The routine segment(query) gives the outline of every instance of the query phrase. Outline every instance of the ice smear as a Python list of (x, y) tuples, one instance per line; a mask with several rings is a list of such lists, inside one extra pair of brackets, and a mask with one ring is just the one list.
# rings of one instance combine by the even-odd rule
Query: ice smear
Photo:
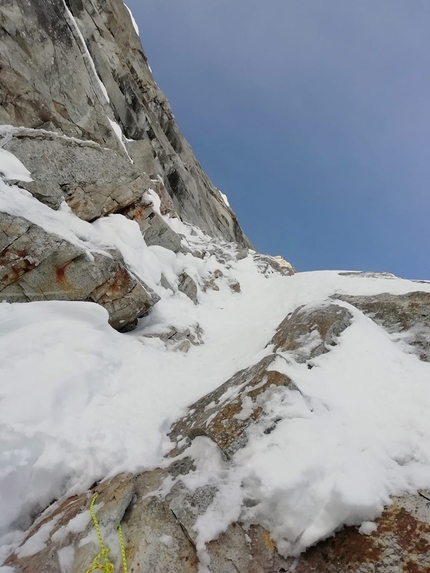
[(134, 162), (130, 156), (124, 142), (124, 136), (121, 128), (119, 124), (112, 120), (109, 117), (107, 118), (115, 135), (128, 158), (131, 163), (133, 164)]
[(75, 19), (73, 15), (66, 4), (65, 0), (63, 0), (64, 7), (68, 18), (73, 28), (80, 39), (81, 47), (83, 50), (86, 57), (87, 61), (90, 66), (94, 76), (105, 98), (106, 102), (111, 102), (106, 88), (99, 76), (96, 69), (94, 62), (90, 53), (87, 47), (85, 40)]

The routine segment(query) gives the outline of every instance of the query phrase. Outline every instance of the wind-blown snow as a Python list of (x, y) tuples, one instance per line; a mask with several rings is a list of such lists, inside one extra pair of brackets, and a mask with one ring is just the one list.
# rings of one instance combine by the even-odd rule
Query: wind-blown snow
[[(209, 237), (173, 218), (164, 218), (194, 248), (207, 252), (203, 258), (146, 245), (137, 223), (115, 214), (90, 224), (77, 218), (65, 204), (56, 212), (34, 199), (28, 192), (0, 181), (0, 211), (23, 217), (91, 252), (118, 249), (131, 270), (162, 297), (135, 332), (121, 335), (109, 326), (106, 310), (93, 303), (45, 302), (0, 305), (0, 491), (1, 495), (0, 532), (29, 527), (32, 514), (62, 495), (83, 491), (95, 481), (122, 471), (138, 471), (156, 466), (171, 446), (166, 436), (169, 427), (191, 403), (219, 386), (236, 372), (257, 362), (272, 351), (267, 345), (280, 322), (299, 305), (322, 305), (335, 293), (354, 295), (401, 294), (417, 290), (430, 292), (430, 285), (394, 278), (325, 272), (301, 273), (287, 278), (274, 273), (267, 278), (259, 272), (251, 255), (235, 262), (233, 245), (219, 244), (229, 262), (223, 265), (209, 252)], [(366, 534), (392, 495), (430, 486), (430, 365), (420, 361), (393, 337), (352, 306), (337, 302), (348, 307), (354, 318), (330, 352), (314, 359), (312, 370), (284, 352), (272, 367), (292, 378), (298, 390), (275, 388), (265, 403), (266, 420), (278, 420), (269, 434), (262, 423), (249, 427), (247, 444), (227, 463), (207, 438), (197, 438), (191, 447), (198, 469), (182, 479), (192, 488), (212, 482), (219, 490), (214, 502), (195, 524), (202, 573), (210, 567), (204, 545), (237, 519), (266, 526), (282, 553), (294, 555), (345, 524), (363, 525), (361, 531)], [(199, 291), (199, 305), (194, 305), (184, 294), (161, 287), (161, 274), (173, 287), (184, 270), (199, 283), (217, 268), (225, 275), (216, 281), (220, 291)], [(160, 339), (145, 336), (171, 327), (192, 329), (198, 324), (203, 330), (204, 345), (192, 346), (188, 353), (170, 351)], [(241, 293), (232, 293), (227, 284), (229, 277), (240, 281)], [(249, 414), (253, 405), (245, 400), (239, 419)], [(68, 549), (61, 558), (68, 563), (74, 555)], [(148, 191), (157, 212), (158, 195)], [(47, 531), (41, 531), (38, 541), (42, 547)], [(5, 546), (12, 541), (9, 533), (4, 539)], [(38, 549), (24, 546), (25, 552)]]

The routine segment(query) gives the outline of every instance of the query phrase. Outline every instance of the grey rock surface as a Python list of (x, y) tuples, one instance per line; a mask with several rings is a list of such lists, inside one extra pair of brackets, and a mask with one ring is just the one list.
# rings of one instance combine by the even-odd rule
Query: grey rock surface
[[(169, 436), (172, 442), (180, 444), (173, 449), (171, 455), (177, 455), (183, 452), (193, 439), (199, 436), (203, 436), (214, 441), (226, 457), (231, 457), (238, 449), (246, 444), (245, 430), (263, 415), (264, 393), (277, 387), (294, 386), (289, 378), (275, 370), (270, 369), (276, 358), (276, 354), (270, 354), (255, 365), (238, 372), (230, 379), (218, 388), (190, 406), (189, 412), (174, 424)], [(242, 412), (245, 401), (250, 398), (253, 404), (252, 413), (245, 417), (237, 416)]]
[(370, 535), (361, 535), (356, 528), (350, 527), (344, 529), (328, 540), (319, 543), (290, 564), (296, 573), (427, 573), (430, 569), (430, 496), (424, 492), (417, 495), (406, 495), (392, 500), (393, 502), (376, 522), (377, 530)]
[[(189, 252), (180, 235), (173, 230), (163, 216), (178, 217), (200, 227), (211, 236), (238, 243), (238, 248), (248, 248), (249, 243), (239, 226), (235, 216), (201, 168), (178, 128), (168, 102), (154, 81), (128, 11), (121, 0), (111, 0), (101, 3), (90, 0), (7, 0), (0, 5), (0, 146), (14, 154), (31, 171), (33, 182), (19, 183), (49, 208), (58, 209), (64, 200), (79, 218), (91, 222), (111, 213), (120, 213), (138, 222), (147, 245), (158, 245), (176, 252)], [(16, 219), (13, 225), (18, 234), (12, 245), (4, 230), (1, 250), (1, 299), (11, 302), (37, 300), (94, 300), (109, 310), (110, 322), (115, 328), (128, 330), (156, 303), (157, 297), (131, 274), (117, 251), (111, 259), (98, 254), (92, 263), (80, 249), (28, 222)], [(197, 304), (197, 286), (191, 277), (182, 276), (179, 288)], [(154, 190), (160, 200), (159, 211), (148, 197), (149, 190)], [(3, 228), (8, 225), (6, 215), (2, 220)], [(181, 350), (186, 350), (183, 340)]]
[(196, 282), (184, 271), (179, 277), (178, 290), (188, 296), (196, 305), (198, 301), (197, 295), (198, 297), (198, 290)]
[[(8, 558), (6, 564), (13, 567), (16, 573), (28, 573), (41, 570), (45, 573), (62, 573), (60, 558), (62, 550), (70, 547), (71, 563), (68, 573), (81, 573), (90, 567), (94, 558), (100, 550), (88, 509), (93, 494), (98, 493), (97, 504), (101, 505), (97, 511), (97, 515), (105, 541), (112, 550), (109, 555), (115, 566), (115, 571), (122, 570), (116, 530), (120, 522), (123, 530), (128, 570), (135, 573), (197, 573), (198, 569), (195, 532), (192, 527), (198, 515), (203, 513), (213, 498), (215, 491), (203, 487), (193, 492), (189, 490), (179, 480), (166, 496), (161, 496), (158, 491), (164, 480), (176, 478), (179, 472), (184, 476), (193, 469), (192, 459), (187, 458), (179, 464), (174, 462), (168, 468), (154, 470), (137, 476), (121, 475), (100, 484), (87, 493), (60, 501), (48, 509), (29, 532), (23, 544), (34, 536), (43, 525), (52, 526), (45, 548), (33, 555), (20, 557), (19, 551)], [(255, 526), (246, 532), (239, 523), (234, 523), (215, 541), (208, 544), (207, 549), (211, 559), (211, 572), (216, 573), (274, 573), (287, 565), (287, 561), (278, 555), (268, 533), (261, 527)], [(87, 515), (87, 524), (82, 531), (71, 533), (66, 528), (72, 519), (80, 517), (85, 511)]]
[[(34, 182), (20, 184), (51, 209), (58, 209), (64, 200), (80, 219), (91, 222), (110, 213), (119, 213), (137, 222), (148, 245), (158, 245), (175, 252), (189, 252), (163, 215), (175, 216), (204, 230), (213, 240), (204, 251), (198, 236), (193, 254), (202, 258), (213, 255), (226, 266), (226, 275), (217, 270), (198, 284), (186, 271), (179, 274), (177, 288), (197, 304), (199, 288), (220, 289), (216, 281), (225, 280), (232, 291), (240, 293), (240, 285), (229, 272), (232, 263), (244, 259), (252, 247), (239, 226), (235, 215), (201, 168), (180, 131), (166, 99), (154, 81), (123, 0), (3, 0), (0, 6), (0, 125), (0, 145), (17, 156), (31, 172)], [(163, 467), (134, 476), (120, 475), (100, 483), (86, 493), (54, 502), (33, 524), (20, 548), (46, 525), (51, 524), (46, 543), (31, 554), (17, 550), (6, 560), (16, 573), (64, 573), (63, 556), (67, 554), (69, 573), (87, 571), (100, 548), (87, 510), (93, 493), (98, 491), (102, 505), (97, 511), (100, 524), (119, 568), (116, 528), (122, 522), (130, 572), (198, 572), (195, 524), (218, 492), (213, 485), (190, 490), (184, 479), (195, 468), (188, 448), (197, 439), (218, 450), (225, 464), (247, 441), (247, 431), (253, 423), (271, 426), (263, 405), (272, 392), (295, 388), (293, 380), (273, 369), (276, 352), (254, 365), (233, 375), (225, 384), (198, 402), (172, 429), (173, 450)], [(72, 300), (96, 302), (108, 310), (110, 325), (121, 331), (130, 330), (159, 298), (128, 269), (120, 253), (113, 249), (106, 254), (98, 252), (89, 257), (87, 251), (21, 217), (0, 213), (0, 301)], [(280, 557), (268, 532), (261, 527), (236, 522), (207, 546), (213, 573), (273, 573), (287, 570), (290, 562)], [(197, 324), (191, 329), (171, 329), (158, 338), (182, 353), (202, 342), (202, 331)], [(294, 274), (294, 268), (281, 258), (251, 253), (262, 274)], [(280, 338), (307, 335), (310, 324), (302, 312), (296, 332), (293, 320), (284, 326)], [(71, 521), (86, 512), (82, 528), (68, 527)], [(341, 331), (333, 327), (323, 344), (329, 344)], [(158, 195), (160, 206), (149, 198), (151, 189)], [(170, 480), (172, 487), (162, 494), (159, 489)], [(336, 311), (323, 320), (337, 320)], [(164, 278), (167, 288), (175, 289)]]
[(417, 291), (401, 295), (394, 295), (386, 293), (375, 296), (355, 296), (337, 295), (336, 298), (351, 304), (366, 314), (391, 334), (400, 335), (400, 339), (414, 349), (421, 360), (430, 362), (430, 293)]
[(190, 326), (190, 328), (177, 328), (172, 326), (166, 331), (146, 333), (142, 334), (143, 338), (157, 338), (165, 343), (166, 348), (187, 352), (192, 346), (198, 346), (204, 343), (203, 336), (203, 329), (197, 323)]
[(32, 174), (33, 182), (20, 184), (42, 202), (55, 209), (65, 200), (77, 216), (87, 221), (91, 221), (101, 216), (120, 211), (138, 200), (151, 186), (151, 181), (147, 175), (135, 169), (128, 159), (114, 150), (106, 148), (92, 142), (79, 141), (59, 136), (54, 133), (46, 133), (42, 130), (29, 130), (21, 129), (11, 134), (11, 140), (3, 147), (20, 158)]
[[(176, 209), (183, 220), (199, 226), (210, 235), (247, 246), (248, 242), (241, 229), (234, 214), (201, 168), (188, 144), (178, 128), (167, 100), (154, 81), (126, 7), (121, 0), (107, 0), (103, 4), (85, 0), (43, 0), (8, 0), (0, 5), (0, 123), (52, 132), (100, 144), (104, 149), (86, 148), (78, 142), (72, 151), (70, 145), (50, 159), (53, 137), (46, 133), (47, 145), (37, 145), (28, 138), (19, 145), (10, 142), (10, 149), (30, 169), (35, 169), (35, 182), (30, 188), (39, 198), (56, 208), (63, 194), (77, 213), (89, 220), (103, 214), (118, 210), (117, 205), (130, 204), (141, 188), (136, 179), (144, 173), (156, 179), (161, 179)], [(78, 172), (74, 179), (70, 172), (74, 154), (78, 155)], [(125, 137), (119, 142), (110, 121), (115, 121)], [(107, 171), (94, 181), (94, 172), (102, 163)], [(86, 170), (84, 157), (90, 156)]]
[[(278, 273), (285, 276), (289, 276), (295, 274), (295, 270), (293, 266), (280, 256), (276, 256), (274, 257), (267, 255), (259, 253), (254, 253), (253, 257), (256, 264), (259, 269), (263, 274), (267, 276), (271, 274)], [(241, 253), (238, 255), (241, 257)]]
[(274, 350), (292, 352), (297, 362), (303, 363), (329, 351), (331, 347), (336, 346), (336, 339), (350, 324), (353, 315), (347, 308), (334, 304), (329, 304), (317, 308), (299, 307), (282, 321), (270, 343), (274, 345)]
[(72, 244), (58, 236), (51, 234), (22, 218), (0, 213), (0, 301), (15, 302), (22, 302), (46, 300), (64, 300), (91, 301), (99, 303), (108, 311), (110, 324), (115, 328), (121, 330), (129, 328), (157, 302), (158, 297), (132, 275), (126, 268), (119, 253), (114, 251), (107, 256), (98, 253), (89, 258), (85, 250)]
[(174, 252), (178, 252), (183, 249), (181, 243), (182, 239), (169, 225), (153, 208), (153, 203), (145, 199), (137, 202), (122, 211), (122, 214), (138, 223), (147, 245), (159, 245)]
[(171, 228), (159, 214), (153, 213), (150, 217), (148, 228), (144, 233), (144, 238), (147, 245), (158, 245), (178, 253), (181, 249), (181, 237), (175, 232)]

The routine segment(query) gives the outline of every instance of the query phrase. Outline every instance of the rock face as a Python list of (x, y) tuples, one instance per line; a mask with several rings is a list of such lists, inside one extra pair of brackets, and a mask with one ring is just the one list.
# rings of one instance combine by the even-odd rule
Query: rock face
[[(28, 188), (38, 198), (54, 208), (65, 199), (80, 218), (91, 220), (104, 214), (119, 211), (139, 199), (149, 183), (148, 175), (154, 179), (160, 178), (182, 219), (196, 225), (213, 236), (244, 245), (249, 245), (233, 213), (201, 168), (178, 128), (168, 102), (154, 81), (128, 12), (121, 0), (111, 0), (101, 3), (78, 0), (18, 0), (3, 2), (0, 8), (0, 124), (35, 130), (12, 130), (3, 146), (14, 153), (32, 173), (35, 180)], [(59, 134), (76, 140), (71, 141), (59, 138)]]
[(393, 573), (424, 573), (430, 570), (430, 492), (426, 491), (417, 496), (409, 495), (393, 499), (392, 505), (386, 509), (377, 523), (377, 530), (369, 535), (362, 535), (354, 528), (346, 528), (334, 537), (318, 544), (294, 563), (294, 571), (298, 573)]
[[(285, 386), (293, 385), (291, 381), (287, 376), (269, 368), (274, 362), (276, 355), (272, 354), (263, 359), (254, 366), (239, 372), (216, 390), (192, 405), (189, 414), (174, 425), (170, 434), (171, 441), (181, 443), (170, 454), (177, 455), (183, 452), (193, 439), (199, 436), (203, 436), (213, 441), (228, 459), (245, 443), (245, 431), (254, 421), (258, 420), (263, 412), (263, 405), (260, 399), (270, 387)], [(248, 404), (246, 411), (250, 411), (245, 415), (240, 413), (244, 412), (245, 404)]]
[(81, 142), (52, 133), (47, 133), (42, 130), (18, 129), (9, 133), (10, 139), (5, 147), (16, 156), (21, 158), (32, 174), (33, 182), (21, 184), (42, 202), (55, 209), (65, 200), (74, 213), (83, 220), (92, 221), (104, 215), (121, 211), (137, 201), (151, 188), (151, 181), (148, 175), (135, 168), (125, 156), (112, 149), (104, 148), (95, 142)]
[[(147, 245), (158, 245), (175, 252), (189, 252), (182, 244), (182, 237), (167, 224), (163, 216), (179, 217), (184, 221), (195, 225), (213, 237), (235, 243), (246, 250), (249, 244), (230, 208), (202, 170), (176, 124), (168, 102), (154, 81), (127, 9), (121, 0), (110, 0), (106, 2), (49, 0), (4, 1), (0, 7), (0, 125), (0, 147), (15, 155), (31, 173), (33, 181), (20, 181), (19, 185), (54, 211), (66, 203), (77, 217), (89, 223), (115, 212), (138, 222)], [(25, 211), (2, 216), (0, 301), (21, 302), (36, 300), (91, 300), (103, 305), (109, 312), (111, 325), (118, 329), (129, 329), (157, 302), (157, 297), (133, 274), (117, 251), (105, 256), (97, 254), (91, 262), (82, 250), (26, 219)], [(179, 288), (197, 303), (197, 288), (191, 277), (182, 277)]]

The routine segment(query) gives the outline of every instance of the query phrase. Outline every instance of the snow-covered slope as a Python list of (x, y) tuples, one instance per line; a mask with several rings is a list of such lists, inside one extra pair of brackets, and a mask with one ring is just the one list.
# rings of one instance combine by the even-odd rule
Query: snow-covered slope
[[(401, 295), (415, 291), (430, 293), (430, 285), (384, 276), (321, 272), (283, 276), (275, 272), (264, 275), (253, 253), (237, 261), (237, 246), (217, 243), (194, 228), (181, 227), (191, 247), (207, 253), (202, 258), (145, 246), (141, 234), (137, 245), (134, 224), (117, 214), (94, 226), (100, 236), (109, 237), (125, 254), (135, 272), (144, 272), (162, 299), (135, 332), (123, 336), (109, 327), (106, 312), (96, 304), (72, 302), (42, 302), (23, 305), (6, 304), (0, 305), (0, 361), (2, 365), (1, 405), (2, 457), (0, 488), (3, 498), (1, 524), (3, 533), (30, 526), (31, 518), (54, 499), (86, 490), (94, 482), (121, 472), (134, 472), (155, 468), (172, 446), (167, 436), (170, 426), (191, 403), (214, 390), (240, 369), (246, 369), (274, 351), (269, 343), (281, 321), (301, 305), (316, 309), (329, 303), (333, 295)], [(329, 352), (304, 362), (292, 352), (280, 351), (272, 369), (289, 376), (296, 387), (279, 389), (264, 403), (265, 418), (278, 421), (269, 434), (266, 423), (249, 427), (247, 444), (227, 463), (207, 444), (199, 438), (194, 446), (199, 484), (210, 483), (218, 489), (217, 498), (195, 524), (202, 547), (235, 520), (263, 525), (271, 534), (282, 554), (298, 553), (345, 524), (357, 525), (377, 518), (392, 496), (430, 486), (430, 364), (422, 362), (402, 338), (389, 333), (349, 303), (336, 302), (350, 311), (353, 319)], [(195, 279), (198, 286), (198, 306), (183, 294), (156, 285), (162, 273), (169, 281), (183, 270)], [(318, 332), (302, 340), (301, 353), (318, 345)], [(194, 343), (180, 347), (181, 338), (168, 338), (172, 329)], [(241, 293), (228, 287), (236, 280), (240, 283)], [(3, 541), (7, 545), (19, 536), (8, 534)], [(211, 288), (202, 291), (212, 276)], [(251, 508), (244, 501), (253, 498)]]
[[(138, 223), (116, 213), (90, 223), (81, 219), (65, 204), (55, 211), (7, 180), (29, 179), (29, 172), (11, 153), (3, 153), (0, 160), (4, 181), (0, 181), (0, 209), (4, 214), (26, 221), (84, 251), (89, 260), (118, 251), (129, 273), (149, 289), (158, 302), (132, 333), (120, 334), (108, 325), (109, 314), (100, 306), (90, 302), (52, 301), (0, 305), (0, 418), (1, 446), (0, 471), (2, 555), (4, 559), (19, 545), (33, 521), (54, 500), (85, 492), (92, 484), (122, 473), (140, 473), (166, 464), (166, 454), (193, 458), (196, 471), (180, 474), (181, 483), (191, 491), (211, 487), (212, 499), (197, 515), (193, 527), (200, 572), (214, 571), (206, 545), (235, 523), (261, 526), (270, 534), (281, 556), (296, 555), (348, 524), (370, 533), (390, 498), (430, 487), (430, 365), (428, 361), (430, 283), (402, 280), (391, 275), (332, 271), (294, 274), (289, 264), (214, 238), (168, 214), (163, 215), (160, 196), (150, 188), (143, 198), (168, 229), (182, 239), (178, 252), (156, 245), (147, 245)], [(210, 424), (225, 406), (233, 408), (222, 423), (245, 422), (239, 442), (230, 442), (226, 450)], [(246, 377), (222, 390), (225, 382), (264, 363), (262, 378), (248, 393)], [(32, 535), (13, 555), (19, 559), (29, 558), (45, 548), (48, 537), (41, 543)], [(170, 494), (179, 477), (165, 480), (162, 496)], [(182, 415), (187, 431), (168, 433)], [(271, 372), (285, 380), (280, 386), (267, 383)], [(199, 422), (204, 398), (205, 423)], [(263, 385), (263, 395), (252, 394)]]

